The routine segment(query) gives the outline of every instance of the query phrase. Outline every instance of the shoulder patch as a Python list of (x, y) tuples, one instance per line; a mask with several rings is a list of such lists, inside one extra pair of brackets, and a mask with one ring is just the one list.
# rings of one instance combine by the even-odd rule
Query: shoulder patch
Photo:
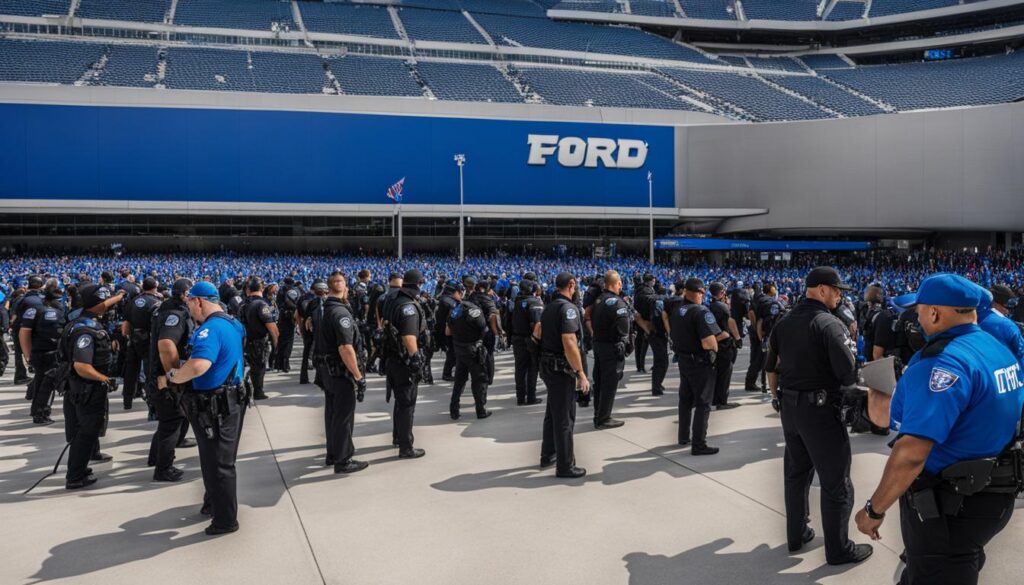
[(575, 308), (570, 308), (566, 311), (565, 316), (566, 320), (573, 320), (577, 319), (578, 316), (577, 311)]
[(270, 306), (264, 305), (261, 310), (261, 313), (265, 315), (269, 315), (271, 312)]
[(612, 307), (616, 305), (618, 301), (618, 298), (613, 296), (609, 296), (611, 297), (606, 298), (605, 303), (607, 306)]
[(210, 331), (208, 328), (203, 328), (198, 332), (197, 337), (199, 339), (205, 339), (209, 337)]
[(165, 320), (164, 325), (168, 327), (172, 327), (177, 326), (180, 322), (180, 318), (175, 314), (170, 314)]
[(289, 299), (295, 300), (298, 296), (298, 291), (294, 289), (290, 289), (286, 294)]
[(521, 306), (522, 308), (526, 308), (528, 306), (528, 302), (524, 300), (524, 301), (521, 302)]
[(352, 327), (352, 320), (348, 317), (342, 317), (339, 322), (340, 326), (344, 329), (348, 329)]
[(780, 311), (780, 307), (777, 303), (773, 303), (770, 308), (770, 314), (773, 316), (778, 315)]
[(92, 338), (88, 335), (83, 335), (79, 337), (75, 345), (80, 349), (84, 349), (90, 346), (92, 342)]
[(660, 299), (655, 302), (655, 304), (656, 312), (660, 313), (663, 312), (664, 308), (664, 301)]
[(706, 312), (704, 318), (706, 323), (710, 325), (711, 324), (715, 324), (716, 320), (714, 316), (711, 312)]
[(477, 309), (473, 308), (475, 309), (470, 309), (468, 314), (470, 318), (476, 318), (481, 317), (482, 313), (480, 309)]
[(929, 381), (929, 389), (933, 392), (942, 392), (947, 390), (953, 386), (958, 380), (959, 376), (942, 368), (936, 367), (932, 369)]
[(685, 316), (689, 309), (689, 307), (687, 306), (683, 306), (679, 308), (678, 313), (679, 317)]
[(402, 310), (402, 314), (406, 316), (412, 316), (416, 315), (416, 309), (414, 305), (409, 303), (404, 306)]
[(37, 312), (36, 308), (28, 308), (23, 314), (22, 318), (25, 320), (30, 320), (35, 318)]
[(617, 308), (616, 313), (618, 315), (623, 316), (627, 315), (629, 311), (627, 307), (622, 307), (618, 309)]
[(58, 320), (58, 312), (54, 310), (48, 310), (44, 312), (44, 320), (50, 321), (54, 321)]
[(135, 306), (139, 307), (141, 308), (145, 306), (145, 299), (141, 297), (138, 297), (134, 302)]

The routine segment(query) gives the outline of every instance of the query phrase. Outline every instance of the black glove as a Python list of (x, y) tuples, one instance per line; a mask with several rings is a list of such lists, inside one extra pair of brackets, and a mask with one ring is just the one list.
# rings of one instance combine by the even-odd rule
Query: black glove
[(103, 385), (108, 393), (112, 393), (117, 391), (120, 385), (120, 379), (111, 377), (106, 380)]
[(736, 344), (736, 349), (738, 350), (743, 348), (743, 339), (741, 336), (740, 338), (736, 338), (735, 342)]
[(779, 399), (777, 398), (773, 398), (771, 402), (772, 407), (777, 413), (781, 413), (781, 403)]
[(365, 397), (366, 387), (366, 380), (365, 376), (356, 381), (355, 380), (356, 398), (357, 402), (363, 402)]
[(411, 371), (418, 372), (422, 369), (424, 361), (423, 356), (421, 352), (417, 352), (407, 358), (406, 363), (407, 366)]

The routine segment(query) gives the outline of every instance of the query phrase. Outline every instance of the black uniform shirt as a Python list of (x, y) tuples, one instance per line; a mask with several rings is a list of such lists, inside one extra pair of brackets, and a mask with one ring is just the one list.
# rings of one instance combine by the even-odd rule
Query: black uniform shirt
[(621, 296), (606, 290), (597, 299), (592, 310), (591, 319), (594, 341), (614, 343), (622, 341), (629, 336), (630, 316), (629, 307)]
[(728, 332), (732, 335), (728, 325), (729, 320), (731, 317), (730, 307), (722, 301), (715, 300), (711, 302), (709, 309), (714, 317), (717, 325), (721, 331)]
[(643, 284), (636, 288), (634, 296), (634, 306), (636, 310), (643, 318), (647, 319), (653, 310), (651, 300), (656, 294), (654, 288), (648, 285)]
[(819, 301), (804, 298), (787, 315), (776, 324), (769, 336), (765, 367), (766, 371), (778, 373), (780, 389), (801, 391), (834, 390), (856, 383), (856, 360), (847, 344), (848, 336), (846, 326)]
[(447, 322), (452, 331), (452, 339), (457, 344), (473, 344), (482, 339), (488, 328), (488, 324), (482, 309), (474, 303), (468, 301), (464, 301), (450, 311)]
[(482, 292), (475, 292), (470, 296), (469, 301), (477, 305), (483, 312), (485, 319), (489, 320), (491, 315), (499, 313), (493, 298), (489, 294)]
[(247, 338), (256, 340), (265, 339), (269, 333), (266, 324), (275, 322), (275, 316), (271, 306), (261, 297), (252, 296), (248, 297), (241, 310), (244, 312), (244, 317)]
[(694, 303), (682, 298), (682, 303), (673, 304), (669, 318), (672, 342), (676, 352), (688, 355), (694, 355), (705, 351), (700, 341), (709, 336), (716, 336), (721, 333), (714, 316), (706, 306)]
[(150, 364), (154, 372), (158, 375), (164, 374), (162, 363), (159, 356), (158, 344), (160, 340), (168, 340), (175, 344), (180, 359), (187, 359), (187, 347), (195, 324), (186, 305), (181, 300), (173, 299), (160, 304), (154, 316), (154, 330), (152, 334), (153, 339), (150, 360)]
[(541, 316), (542, 338), (541, 346), (543, 351), (561, 356), (565, 355), (561, 335), (571, 333), (576, 335), (578, 341), (583, 329), (580, 309), (563, 295), (556, 293), (553, 300), (545, 308)]
[(389, 301), (387, 307), (391, 324), (395, 326), (400, 337), (409, 336), (417, 336), (425, 330), (426, 324), (422, 310), (416, 298), (418, 292), (413, 289), (402, 288), (393, 290), (397, 291), (392, 295), (388, 294), (393, 300)]
[[(44, 305), (44, 293), (40, 290), (30, 290), (21, 297), (15, 300), (13, 306), (12, 304), (15, 328), (19, 328), (26, 312), (31, 309), (41, 309)], [(35, 318), (34, 315), (28, 319)]]
[(291, 314), (297, 310), (297, 305), (300, 298), (300, 290), (291, 286), (285, 286), (277, 293), (276, 302), (281, 314), (286, 315), (286, 318), (290, 319)]
[(91, 318), (83, 317), (75, 320), (71, 325), (72, 330), (68, 338), (71, 360), (76, 363), (92, 364), (101, 374), (109, 375), (112, 364), (112, 357), (110, 336), (102, 327), (100, 323)]
[(522, 295), (516, 298), (514, 307), (512, 313), (512, 318), (511, 333), (516, 336), (527, 337), (533, 335), (533, 328), (536, 323), (540, 322), (544, 311), (544, 303), (540, 298), (532, 295), (524, 296)]
[(351, 311), (351, 306), (334, 297), (329, 297), (322, 302), (322, 310), (317, 310), (314, 316), (315, 353), (340, 359), (338, 348), (345, 345), (355, 345), (358, 334), (357, 323)]
[(132, 329), (142, 330), (148, 333), (152, 323), (152, 316), (162, 301), (154, 294), (146, 293), (137, 296), (128, 306), (126, 310), (126, 317)]
[(667, 299), (666, 295), (655, 295), (650, 296), (647, 300), (649, 305), (649, 312), (645, 316), (652, 324), (654, 331), (663, 336), (667, 333), (662, 319), (662, 315), (665, 309)]
[(751, 303), (749, 295), (744, 289), (737, 289), (733, 291), (731, 298), (730, 311), (732, 318), (736, 321), (737, 325), (741, 325), (746, 317), (750, 309)]
[(443, 293), (438, 299), (438, 306), (435, 314), (436, 322), (436, 333), (438, 337), (445, 337), (445, 327), (449, 316), (454, 307), (460, 303), (449, 293)]
[(586, 290), (582, 299), (582, 306), (584, 310), (588, 308), (595, 303), (597, 299), (602, 293), (602, 289), (595, 285), (591, 285)]
[(38, 308), (32, 307), (24, 313), (21, 325), (21, 329), (27, 329), (31, 331), (31, 349), (34, 354), (38, 352), (48, 352), (56, 350), (62, 329), (66, 321), (63, 311), (59, 308), (45, 306)]
[[(864, 339), (865, 354), (869, 362), (872, 358), (873, 345), (879, 345), (880, 331), (883, 327), (891, 330), (892, 323), (895, 318), (892, 310), (886, 307), (883, 307), (869, 315), (862, 332)], [(890, 331), (889, 336), (893, 336)], [(886, 334), (882, 333), (883, 337)]]

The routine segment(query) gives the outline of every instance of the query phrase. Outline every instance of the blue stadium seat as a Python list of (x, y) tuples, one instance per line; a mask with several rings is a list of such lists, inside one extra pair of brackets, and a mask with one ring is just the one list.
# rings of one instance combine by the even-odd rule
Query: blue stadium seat
[(659, 92), (669, 85), (678, 95), (686, 92), (651, 73), (621, 73), (559, 69), (555, 68), (520, 68), (521, 75), (531, 90), (537, 93), (548, 103), (557, 105), (578, 106), (595, 106), (684, 110), (697, 110), (695, 106)]
[(358, 35), (382, 38), (399, 39), (386, 7), (369, 5), (311, 2), (298, 2), (306, 30), (317, 32)]
[(82, 18), (135, 21), (140, 22), (163, 22), (171, 5), (171, 0), (81, 0), (75, 14)]
[(108, 47), (108, 59), (99, 78), (96, 83), (106, 86), (131, 87), (153, 87), (156, 82), (158, 63), (158, 48), (150, 46), (128, 45), (113, 44)]
[(819, 0), (744, 0), (742, 4), (748, 20), (770, 20), (799, 21), (816, 20)]
[(423, 97), (423, 92), (402, 59), (368, 57), (348, 55), (343, 57), (328, 58), (327, 63), (346, 94), (361, 95), (416, 97)]
[(830, 69), (848, 69), (852, 67), (848, 62), (843, 59), (838, 55), (828, 54), (815, 54), (813, 55), (807, 55), (800, 57), (800, 60), (813, 69), (817, 70)]
[(680, 3), (687, 17), (703, 19), (732, 20), (736, 19), (733, 3), (731, 0), (680, 0)]
[(886, 113), (880, 107), (818, 77), (810, 76), (774, 76), (769, 78), (774, 82), (811, 99), (817, 103), (848, 116), (860, 116)]
[(752, 67), (759, 69), (774, 70), (801, 73), (806, 73), (807, 71), (801, 64), (791, 58), (783, 57), (769, 57), (765, 58), (757, 57), (748, 57), (747, 59)]
[(180, 48), (174, 47), (167, 50), (167, 65), (164, 83), (168, 89), (210, 90), (221, 91), (255, 91), (252, 74), (248, 66), (248, 51), (199, 48)]
[(437, 98), (443, 100), (490, 102), (522, 103), (524, 100), (509, 80), (505, 78), (499, 70), (492, 65), (432, 62), (419, 61), (416, 66), (417, 71)]
[(545, 14), (545, 9), (530, 0), (459, 0), (458, 4), (460, 8), (472, 13), (485, 13), (511, 15), (516, 16), (543, 17)]
[(558, 10), (588, 11), (597, 12), (606, 12), (608, 13), (621, 12), (619, 3), (614, 0), (562, 0), (552, 8)]
[(758, 119), (768, 121), (799, 120), (831, 117), (827, 112), (796, 97), (784, 93), (753, 77), (730, 73), (724, 73), (668, 68), (664, 72), (687, 86), (739, 107)]
[(105, 51), (105, 45), (92, 43), (53, 41), (28, 41), (4, 39), (0, 38), (0, 81), (64, 84), (74, 84), (94, 64), (99, 62)]
[(866, 7), (865, 2), (838, 2), (833, 8), (825, 20), (830, 21), (843, 21), (854, 20), (864, 18), (864, 14)]
[(876, 17), (913, 12), (918, 11), (945, 7), (960, 4), (959, 0), (880, 0), (872, 3), (869, 16)]
[(736, 56), (720, 55), (719, 58), (724, 61), (728, 64), (737, 67), (750, 68), (746, 61), (742, 56)]
[(69, 13), (71, 0), (0, 0), (0, 14), (23, 16), (40, 16), (44, 15), (53, 16), (66, 15)]
[(291, 28), (295, 28), (292, 18), (291, 3), (275, 0), (178, 0), (174, 22), (180, 25), (259, 30), (271, 30), (273, 22), (287, 25)]
[(321, 94), (328, 82), (323, 60), (318, 55), (276, 52), (254, 51), (251, 54), (251, 68), (254, 90), (259, 92), (284, 93)]
[(675, 5), (672, 0), (631, 0), (630, 4), (631, 8), (632, 14), (639, 15), (661, 17), (673, 17), (678, 16), (676, 12)]
[(486, 41), (461, 12), (420, 9), (416, 8), (401, 8), (399, 15), (409, 37), (415, 40), (442, 41), (448, 42), (478, 44), (486, 44)]

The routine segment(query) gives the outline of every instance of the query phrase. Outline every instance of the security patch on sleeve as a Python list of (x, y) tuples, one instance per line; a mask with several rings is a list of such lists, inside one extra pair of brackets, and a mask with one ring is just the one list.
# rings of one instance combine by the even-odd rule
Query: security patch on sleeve
[(566, 320), (576, 320), (578, 316), (577, 312), (575, 308), (571, 308), (566, 311), (565, 316)]
[(707, 312), (704, 318), (706, 323), (710, 325), (716, 323), (716, 321), (714, 315), (709, 312)]
[(416, 315), (416, 311), (415, 307), (411, 304), (407, 304), (403, 307), (402, 314), (406, 316), (412, 316)]
[(31, 320), (35, 318), (37, 310), (34, 308), (29, 308), (24, 312), (22, 316), (23, 320)]
[(622, 316), (624, 316), (628, 314), (628, 308), (624, 307), (617, 309), (616, 314)]
[(616, 305), (618, 301), (617, 297), (611, 296), (613, 297), (609, 297), (605, 300), (605, 304), (610, 307)]
[(348, 329), (352, 327), (352, 322), (350, 318), (348, 317), (344, 317), (339, 320), (340, 326), (344, 329)]
[(76, 343), (76, 346), (80, 349), (84, 349), (90, 346), (92, 342), (92, 338), (88, 335), (84, 335), (80, 337)]
[(177, 326), (180, 322), (178, 315), (172, 314), (165, 319), (164, 325), (168, 327), (172, 327)]
[(265, 305), (261, 310), (261, 313), (265, 315), (270, 315), (271, 312), (270, 307)]
[(135, 306), (142, 308), (145, 306), (145, 299), (141, 297), (138, 297), (134, 302)]
[(479, 317), (483, 314), (482, 313), (480, 309), (470, 309), (469, 314), (470, 318), (474, 318), (474, 319)]
[(198, 332), (197, 338), (200, 339), (204, 339), (208, 338), (210, 333), (209, 329), (204, 328)]
[(936, 367), (932, 369), (929, 382), (929, 389), (933, 392), (942, 392), (947, 390), (953, 386), (958, 380), (960, 376), (941, 368)]

